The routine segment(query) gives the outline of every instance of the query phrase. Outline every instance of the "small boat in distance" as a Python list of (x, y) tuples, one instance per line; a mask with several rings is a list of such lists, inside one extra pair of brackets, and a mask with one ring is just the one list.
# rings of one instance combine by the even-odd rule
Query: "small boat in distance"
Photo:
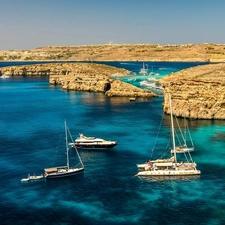
[(44, 178), (43, 177), (42, 173), (41, 175), (35, 175), (35, 174), (32, 176), (31, 177), (29, 173), (27, 178), (25, 178), (21, 179), (21, 182), (25, 182), (31, 180), (36, 180)]
[(131, 101), (136, 101), (136, 98), (134, 97), (132, 97), (128, 100)]
[(148, 75), (148, 66), (146, 63), (146, 67), (143, 61), (143, 66), (140, 71), (139, 74), (144, 75)]
[[(176, 117), (175, 116), (177, 124), (179, 128), (179, 131), (181, 135), (181, 141), (177, 133), (176, 137), (179, 143), (179, 145), (175, 147), (176, 149), (176, 153), (182, 153), (193, 152), (194, 150), (194, 146), (190, 132), (188, 126), (186, 119), (184, 117), (184, 131), (181, 130), (181, 127), (180, 127)], [(188, 136), (189, 144), (187, 144), (187, 134)], [(175, 150), (171, 149), (171, 153), (174, 153), (174, 151)]]
[(9, 78), (9, 76), (4, 74), (1, 75), (0, 73), (0, 78), (5, 79), (5, 78)]
[(71, 143), (72, 147), (80, 149), (106, 149), (115, 147), (118, 143), (119, 142), (114, 141), (106, 140), (99, 138), (91, 137), (87, 137), (82, 134), (78, 134), (80, 135), (75, 141), (75, 143)]
[[(183, 146), (178, 146), (174, 147), (176, 148), (176, 153), (179, 153), (192, 152), (194, 151), (194, 148), (192, 147), (188, 147), (185, 145), (181, 145)], [(174, 150), (171, 150), (171, 153), (174, 153)]]
[(44, 170), (45, 172), (44, 176), (49, 179), (50, 178), (58, 178), (71, 176), (82, 172), (84, 171), (84, 166), (82, 161), (76, 148), (77, 147), (74, 147), (76, 151), (78, 157), (81, 165), (81, 167), (72, 167), (70, 166), (69, 153), (68, 135), (68, 133), (70, 137), (73, 143), (75, 143), (74, 142), (71, 135), (69, 130), (66, 124), (66, 120), (65, 122), (65, 127), (66, 145), (66, 157), (67, 165), (63, 166), (49, 168), (45, 168)]

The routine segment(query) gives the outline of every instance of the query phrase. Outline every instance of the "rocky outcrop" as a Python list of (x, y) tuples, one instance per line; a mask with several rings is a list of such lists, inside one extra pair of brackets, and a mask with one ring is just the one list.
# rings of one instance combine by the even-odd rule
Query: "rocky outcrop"
[(61, 85), (64, 90), (99, 92), (105, 93), (108, 96), (116, 96), (139, 97), (152, 97), (157, 96), (150, 91), (146, 91), (126, 83), (119, 80), (114, 79), (118, 77), (130, 74), (130, 71), (120, 68), (118, 68), (101, 64), (85, 63), (55, 63), (53, 64), (43, 64), (37, 65), (21, 66), (5, 67), (1, 69), (2, 74), (14, 76), (40, 76), (45, 75), (49, 76), (49, 83), (52, 85)]
[(156, 96), (156, 95), (149, 91), (140, 89), (141, 88), (134, 87), (133, 85), (123, 82), (119, 80), (115, 80), (111, 82), (111, 86), (110, 90), (108, 90), (105, 94), (108, 96), (116, 96), (133, 97), (151, 97)]
[(113, 76), (117, 77), (125, 74), (124, 69), (118, 69), (110, 73), (99, 73), (98, 68), (97, 70), (96, 64), (91, 64), (95, 67), (92, 72), (84, 70), (81, 71), (77, 70), (72, 72), (68, 75), (50, 76), (50, 84), (62, 85), (63, 90), (81, 91), (100, 92), (105, 93), (106, 96), (115, 96), (138, 97), (152, 97), (157, 96), (150, 91), (147, 91), (136, 87), (130, 84), (128, 84), (119, 80), (113, 80)]
[(78, 74), (82, 76), (89, 75), (87, 76), (100, 75), (104, 75), (110, 77), (114, 75), (121, 76), (127, 75), (131, 72), (127, 70), (101, 64), (85, 63), (47, 63), (45, 64), (26, 65), (24, 66), (12, 66), (0, 68), (2, 74), (13, 76), (41, 76), (62, 75), (71, 75)]
[(173, 110), (173, 114), (180, 117), (184, 117), (196, 119), (225, 119), (225, 63), (219, 64), (213, 64), (201, 66), (194, 67), (187, 69), (185, 69), (162, 78), (159, 82), (164, 88), (164, 110), (166, 113), (170, 113), (168, 94), (166, 93), (171, 93), (172, 99)]

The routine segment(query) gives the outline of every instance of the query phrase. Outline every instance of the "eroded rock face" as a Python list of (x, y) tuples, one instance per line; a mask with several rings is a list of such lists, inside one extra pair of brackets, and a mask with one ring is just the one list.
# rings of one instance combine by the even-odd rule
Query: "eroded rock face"
[(143, 90), (139, 88), (133, 86), (133, 85), (123, 82), (119, 80), (115, 80), (111, 82), (111, 89), (106, 92), (105, 94), (108, 96), (116, 96), (133, 97), (151, 97), (156, 96), (156, 95), (149, 91)]
[(40, 76), (45, 75), (49, 76), (49, 83), (52, 85), (61, 85), (64, 90), (82, 91), (99, 92), (105, 93), (108, 96), (117, 96), (140, 97), (152, 97), (157, 96), (150, 91), (146, 91), (126, 83), (119, 80), (114, 80), (113, 77), (123, 76), (130, 74), (130, 71), (123, 69), (105, 65), (100, 64), (86, 63), (56, 63), (52, 64), (43, 64), (39, 65), (19, 66), (7, 67), (0, 69), (3, 74), (14, 76)]
[(170, 75), (161, 79), (159, 82), (164, 88), (164, 94), (165, 98), (164, 103), (164, 110), (166, 113), (170, 113), (168, 93), (171, 93), (172, 99), (173, 110), (173, 114), (177, 116), (190, 118), (197, 119), (225, 119), (225, 63), (220, 63), (194, 67), (177, 72)]
[(0, 68), (1, 73), (4, 74), (12, 76), (38, 76), (65, 75), (89, 75), (87, 76), (100, 75), (111, 76), (116, 74), (116, 75), (120, 76), (129, 74), (130, 72), (127, 70), (101, 64), (85, 63), (49, 63), (45, 64), (38, 64), (22, 66), (12, 66)]

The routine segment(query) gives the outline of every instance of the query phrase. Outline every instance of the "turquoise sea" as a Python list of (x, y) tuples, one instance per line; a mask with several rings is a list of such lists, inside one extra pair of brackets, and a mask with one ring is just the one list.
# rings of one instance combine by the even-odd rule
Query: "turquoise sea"
[[(144, 162), (152, 157), (159, 157), (168, 142), (168, 138), (170, 130), (170, 119), (168, 115), (162, 116), (162, 110), (163, 96), (150, 99), (138, 99), (134, 102), (130, 102), (128, 98), (113, 97), (109, 98), (100, 93), (78, 92), (63, 92), (59, 86), (49, 86), (48, 77), (36, 78), (17, 77), (13, 78), (0, 79), (0, 206), (0, 224), (9, 225), (22, 225), (26, 224), (43, 225), (127, 225), (164, 224), (179, 225), (187, 224), (216, 225), (225, 224), (225, 121), (211, 120), (189, 120), (188, 123), (195, 147), (192, 156), (202, 173), (199, 177), (135, 177), (138, 171), (136, 164)], [(51, 167), (53, 161), (65, 120), (74, 139), (81, 133), (87, 136), (94, 136), (119, 141), (119, 145), (109, 150), (80, 150), (80, 155), (85, 166), (84, 173), (72, 177), (53, 180), (40, 180), (21, 183), (21, 179), (27, 177), (27, 173), (40, 175), (45, 167)], [(171, 73), (201, 63), (157, 62), (146, 62), (153, 72), (157, 73), (158, 79)], [(138, 86), (145, 78), (137, 74), (142, 66), (142, 62), (105, 62), (103, 63), (131, 70), (133, 74), (122, 79)], [(58, 150), (57, 163), (61, 165), (65, 163), (65, 150)], [(1, 62), (0, 67), (18, 64)], [(157, 138), (157, 142), (154, 152), (152, 150)], [(158, 132), (160, 123), (163, 128)], [(70, 154), (75, 155), (75, 151), (71, 150)]]

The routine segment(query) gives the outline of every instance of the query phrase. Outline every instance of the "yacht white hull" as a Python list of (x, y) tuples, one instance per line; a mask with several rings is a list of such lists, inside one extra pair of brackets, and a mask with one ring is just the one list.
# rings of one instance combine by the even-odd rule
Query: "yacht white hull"
[[(107, 149), (115, 147), (118, 143), (117, 142), (114, 142), (110, 143), (98, 143), (82, 144), (83, 143), (79, 144), (75, 143), (75, 147), (78, 149)], [(74, 144), (73, 147), (74, 149)]]
[(80, 134), (80, 136), (76, 139), (74, 143), (69, 143), (73, 148), (82, 149), (106, 149), (115, 147), (118, 143), (119, 142), (113, 141), (109, 141), (99, 138), (91, 137), (87, 137), (82, 134)]

